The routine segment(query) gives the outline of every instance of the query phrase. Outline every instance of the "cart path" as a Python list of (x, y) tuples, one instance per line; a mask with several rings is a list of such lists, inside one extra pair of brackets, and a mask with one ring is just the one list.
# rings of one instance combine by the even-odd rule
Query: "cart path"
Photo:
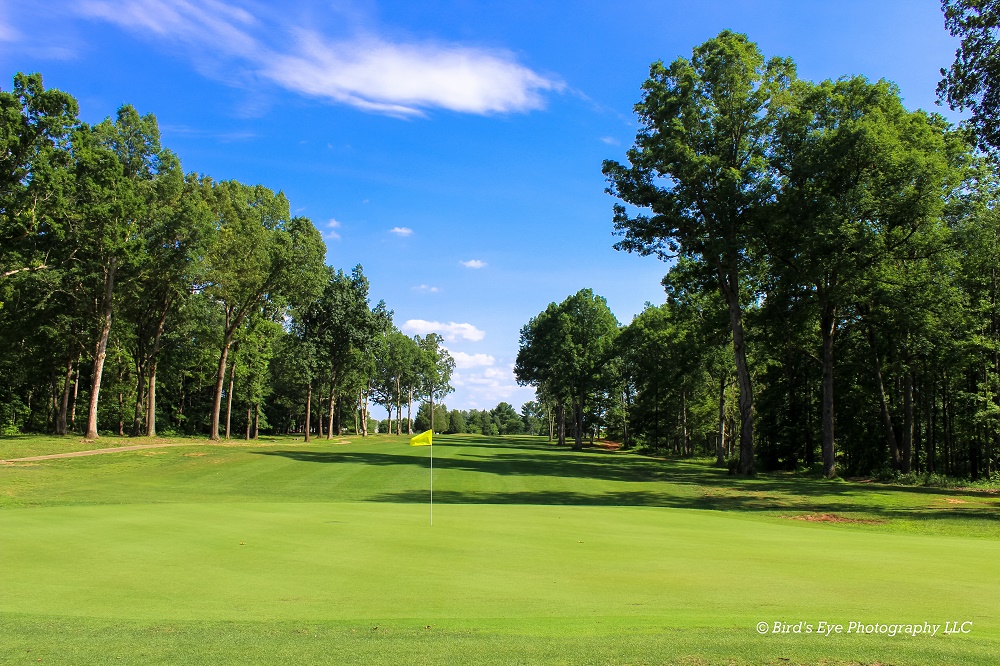
[(186, 442), (182, 443), (160, 443), (140, 445), (135, 445), (101, 449), (81, 451), (26, 457), (11, 459), (0, 460), (0, 463), (7, 463), (37, 461), (87, 456), (145, 449), (184, 446), (203, 446), (208, 443)]

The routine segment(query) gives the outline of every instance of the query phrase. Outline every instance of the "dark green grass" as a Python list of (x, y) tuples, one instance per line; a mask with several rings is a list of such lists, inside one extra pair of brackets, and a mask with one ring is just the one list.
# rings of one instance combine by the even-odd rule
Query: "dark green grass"
[[(532, 438), (442, 437), (434, 449), (435, 525), (428, 526), (428, 449), (406, 447), (406, 439), (382, 436), (340, 444), (281, 440), (250, 446), (189, 446), (0, 466), (0, 663), (80, 663), (800, 663), (991, 664), (1000, 647), (996, 600), (1000, 595), (999, 498), (985, 493), (819, 481), (786, 475), (741, 481), (698, 461), (668, 461), (597, 450), (573, 453)], [(754, 625), (773, 621), (898, 622), (973, 621), (972, 633), (954, 637), (758, 635)], [(822, 516), (823, 522), (794, 520), (801, 516)]]

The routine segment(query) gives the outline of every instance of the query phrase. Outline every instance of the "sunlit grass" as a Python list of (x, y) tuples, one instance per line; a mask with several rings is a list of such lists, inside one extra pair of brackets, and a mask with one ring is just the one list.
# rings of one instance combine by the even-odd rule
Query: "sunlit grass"
[[(183, 446), (0, 466), (0, 633), (0, 662), (107, 663), (116, 656), (138, 663), (799, 663), (992, 663), (1000, 643), (994, 602), (1000, 594), (1000, 498), (986, 493), (814, 480), (787, 475), (739, 480), (700, 461), (670, 461), (597, 450), (559, 451), (540, 438), (438, 437), (434, 449), (434, 526), (429, 525), (429, 448), (407, 446), (406, 437), (375, 436), (306, 443), (290, 438), (218, 446), (191, 439)], [(760, 636), (755, 624), (776, 621), (897, 622), (973, 620), (973, 634), (947, 637)]]

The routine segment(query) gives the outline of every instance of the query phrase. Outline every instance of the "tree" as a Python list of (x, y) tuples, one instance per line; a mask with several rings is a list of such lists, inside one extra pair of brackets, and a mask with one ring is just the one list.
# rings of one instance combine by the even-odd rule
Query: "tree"
[(68, 177), (68, 140), (72, 130), (77, 126), (78, 103), (72, 96), (55, 89), (45, 90), (41, 75), (17, 73), (14, 78), (12, 92), (0, 91), (0, 281), (23, 272), (45, 269), (51, 267), (51, 252), (57, 251), (66, 231), (59, 217), (50, 213), (62, 203), (67, 193), (58, 191), (66, 184), (58, 182)]
[(602, 169), (609, 182), (608, 192), (628, 203), (653, 213), (631, 216), (623, 205), (614, 205), (615, 231), (624, 237), (615, 248), (668, 259), (679, 254), (708, 264), (728, 307), (740, 395), (740, 473), (751, 474), (754, 467), (753, 430), (753, 393), (744, 337), (741, 277), (751, 249), (758, 243), (758, 225), (776, 190), (775, 175), (767, 160), (776, 122), (784, 112), (784, 97), (795, 72), (791, 60), (775, 58), (766, 61), (755, 44), (742, 35), (726, 31), (695, 49), (691, 59), (679, 58), (668, 67), (658, 61), (651, 66), (649, 79), (643, 84), (643, 99), (634, 107), (642, 125), (633, 148), (628, 151), (629, 166), (606, 160)]
[(91, 280), (97, 304), (97, 334), (95, 340), (86, 439), (98, 438), (98, 408), (101, 383), (116, 299), (115, 289), (120, 272), (128, 278), (139, 264), (143, 244), (142, 223), (160, 165), (161, 151), (157, 122), (153, 115), (140, 116), (132, 106), (119, 107), (115, 122), (107, 119), (93, 128), (83, 126), (74, 134), (73, 149), (76, 160), (75, 174), (77, 206), (86, 230), (80, 240), (87, 256), (79, 258), (91, 266)]
[(287, 198), (260, 185), (250, 187), (232, 180), (214, 186), (212, 202), (217, 224), (215, 240), (210, 248), (205, 290), (224, 310), (224, 322), (210, 425), (210, 439), (219, 440), (219, 421), (228, 354), (236, 332), (250, 313), (259, 309), (266, 299), (284, 307), (290, 299), (307, 301), (323, 288), (325, 246), (319, 233), (307, 218), (290, 218)]
[(981, 149), (1000, 149), (1000, 43), (996, 29), (1000, 23), (1000, 0), (942, 0), (946, 28), (952, 36), (961, 38), (960, 46), (956, 51), (954, 63), (947, 69), (941, 69), (942, 78), (937, 87), (938, 98), (948, 104), (951, 109), (970, 110), (972, 115), (967, 122), (977, 136)]
[(524, 431), (524, 425), (522, 419), (513, 406), (508, 403), (502, 401), (490, 412), (493, 419), (497, 424), (500, 435), (522, 434)]
[(515, 376), (519, 383), (535, 385), (537, 390), (554, 397), (558, 407), (560, 427), (559, 444), (565, 443), (565, 403), (569, 401), (573, 411), (574, 437), (574, 449), (582, 449), (583, 418), (585, 405), (606, 378), (602, 371), (618, 331), (618, 322), (608, 308), (604, 298), (596, 295), (589, 289), (583, 289), (557, 305), (553, 303), (522, 327), (518, 354), (515, 364)]
[[(429, 429), (434, 430), (435, 418), (434, 402), (435, 396), (443, 397), (455, 390), (449, 383), (456, 363), (442, 343), (444, 338), (435, 333), (429, 333), (422, 338), (414, 336), (420, 351), (418, 361), (421, 395), (429, 400), (430, 410)], [(442, 422), (447, 426), (447, 421)]]
[(533, 385), (542, 401), (549, 400), (556, 406), (557, 440), (558, 445), (565, 445), (565, 404), (572, 398), (569, 380), (569, 368), (574, 352), (569, 317), (556, 303), (550, 303), (546, 309), (531, 319), (520, 331), (519, 347), (514, 370), (515, 378), (520, 385)]
[(204, 198), (203, 192), (207, 184), (195, 175), (185, 178), (176, 157), (165, 149), (159, 157), (159, 169), (152, 188), (148, 193), (146, 212), (141, 221), (143, 241), (142, 260), (136, 267), (130, 280), (130, 296), (124, 304), (125, 316), (133, 328), (131, 339), (137, 382), (132, 432), (133, 437), (141, 434), (144, 417), (146, 436), (156, 437), (156, 378), (163, 334), (170, 325), (169, 318), (177, 316), (179, 303), (190, 296), (200, 282), (205, 269), (205, 253), (213, 233), (211, 212)]

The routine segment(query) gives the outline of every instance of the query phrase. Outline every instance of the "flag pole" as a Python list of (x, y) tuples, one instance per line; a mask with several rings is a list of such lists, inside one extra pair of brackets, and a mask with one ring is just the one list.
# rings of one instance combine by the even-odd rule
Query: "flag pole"
[(433, 526), (433, 442), (430, 447), (430, 525)]

